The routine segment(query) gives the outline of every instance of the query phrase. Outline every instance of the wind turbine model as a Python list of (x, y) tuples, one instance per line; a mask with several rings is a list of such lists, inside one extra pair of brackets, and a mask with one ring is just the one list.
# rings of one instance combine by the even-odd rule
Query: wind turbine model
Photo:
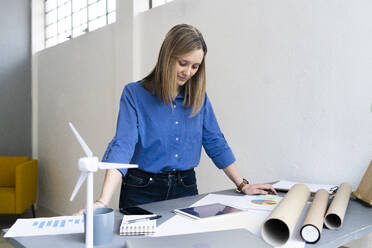
[(78, 165), (81, 172), (80, 176), (75, 187), (71, 196), (70, 201), (72, 201), (80, 188), (85, 179), (87, 178), (87, 186), (86, 207), (87, 211), (86, 220), (85, 242), (87, 248), (93, 248), (93, 185), (93, 173), (100, 169), (106, 169), (129, 168), (137, 168), (138, 165), (125, 164), (111, 163), (99, 162), (98, 157), (93, 157), (93, 153), (74, 127), (70, 121), (69, 124), (72, 130), (83, 149), (87, 156), (79, 159)]

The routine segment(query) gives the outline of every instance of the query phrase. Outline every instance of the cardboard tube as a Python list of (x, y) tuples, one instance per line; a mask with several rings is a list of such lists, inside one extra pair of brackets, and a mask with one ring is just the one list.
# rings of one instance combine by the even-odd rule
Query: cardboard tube
[(372, 206), (372, 161), (371, 161), (356, 191), (352, 193), (354, 196)]
[(325, 216), (325, 224), (327, 228), (332, 229), (339, 229), (342, 225), (342, 224), (344, 217), (349, 201), (350, 196), (352, 189), (351, 185), (349, 183), (345, 182), (344, 181), (339, 187), (334, 198), (331, 203), (327, 212)]
[(310, 243), (316, 243), (320, 238), (323, 226), (324, 220), (324, 216), (327, 209), (329, 195), (327, 191), (323, 189), (317, 191), (303, 223), (300, 232), (302, 238), (305, 242)]
[(294, 229), (310, 195), (310, 190), (306, 185), (302, 184), (295, 184), (288, 192), (269, 216), (265, 221), (262, 226), (261, 230), (261, 234), (264, 241), (273, 246), (280, 246), (284, 244), (288, 241), (292, 234)]

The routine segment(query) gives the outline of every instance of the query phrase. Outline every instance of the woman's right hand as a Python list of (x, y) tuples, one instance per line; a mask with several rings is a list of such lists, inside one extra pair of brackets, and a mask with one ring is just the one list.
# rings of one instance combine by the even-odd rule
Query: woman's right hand
[[(103, 186), (101, 192), (101, 194), (98, 201), (94, 202), (94, 208), (98, 208), (107, 207), (108, 204), (114, 192), (118, 186), (121, 182), (122, 178), (122, 175), (120, 171), (116, 169), (107, 169), (106, 172)], [(86, 209), (87, 208), (82, 208), (84, 209), (81, 209), (77, 212), (72, 215), (82, 215)]]
[[(107, 206), (102, 202), (100, 201), (96, 201), (96, 203), (95, 201), (93, 206), (94, 210), (96, 208), (102, 208)], [(81, 209), (77, 212), (73, 213), (73, 216), (79, 215), (83, 215), (83, 214), (86, 209), (87, 208), (82, 208), (84, 209)]]

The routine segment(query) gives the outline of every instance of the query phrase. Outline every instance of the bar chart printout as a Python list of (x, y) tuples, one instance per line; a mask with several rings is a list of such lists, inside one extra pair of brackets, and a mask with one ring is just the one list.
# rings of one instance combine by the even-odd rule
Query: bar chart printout
[(83, 216), (57, 216), (59, 217), (40, 218), (22, 219), (18, 219), (13, 225), (7, 232), (4, 236), (5, 237), (33, 236), (65, 234), (80, 233), (84, 233), (84, 220)]

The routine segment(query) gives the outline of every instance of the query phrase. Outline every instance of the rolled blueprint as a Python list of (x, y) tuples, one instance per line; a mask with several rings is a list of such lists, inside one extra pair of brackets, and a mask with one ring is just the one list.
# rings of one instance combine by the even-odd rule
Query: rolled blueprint
[(327, 191), (323, 189), (317, 191), (310, 207), (300, 230), (300, 233), (303, 240), (308, 243), (316, 243), (320, 238), (324, 222), (324, 216), (327, 209), (329, 195)]
[(337, 229), (341, 227), (348, 204), (352, 188), (350, 184), (346, 182), (343, 182), (339, 187), (334, 198), (331, 203), (325, 216), (325, 224), (327, 228), (332, 229)]
[(306, 185), (302, 184), (295, 184), (288, 192), (264, 222), (261, 229), (261, 234), (264, 241), (273, 246), (280, 246), (286, 243), (292, 235), (294, 229), (310, 195), (310, 190)]

